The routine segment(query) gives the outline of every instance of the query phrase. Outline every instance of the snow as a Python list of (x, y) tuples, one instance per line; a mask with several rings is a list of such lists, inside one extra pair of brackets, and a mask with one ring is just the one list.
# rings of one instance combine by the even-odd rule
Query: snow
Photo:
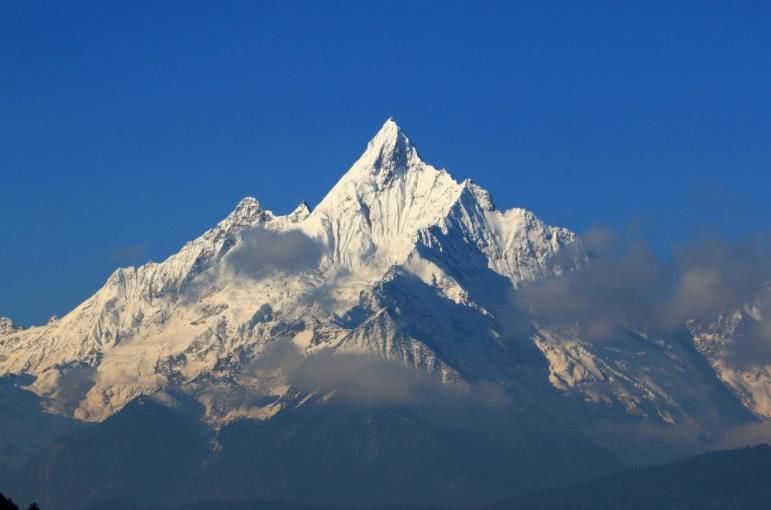
[(692, 322), (688, 325), (697, 349), (705, 356), (718, 378), (726, 384), (737, 396), (745, 407), (760, 418), (771, 418), (771, 365), (764, 356), (756, 356), (753, 363), (739, 362), (730, 354), (736, 351), (743, 343), (747, 343), (747, 336), (752, 335), (751, 328), (761, 322), (763, 318), (758, 308), (748, 304), (742, 309), (723, 314), (711, 323), (703, 324)]
[(6, 317), (0, 317), (0, 335), (9, 334), (17, 329), (17, 328), (11, 319)]
[[(317, 355), (364, 355), (418, 369), (447, 384), (490, 379), (547, 401), (551, 392), (630, 415), (668, 422), (694, 420), (709, 406), (717, 384), (727, 384), (743, 403), (759, 415), (771, 416), (770, 372), (734, 373), (721, 357), (710, 357), (717, 376), (703, 376), (699, 355), (671, 341), (634, 334), (614, 346), (594, 344), (567, 331), (530, 323), (528, 336), (510, 331), (511, 297), (518, 287), (571, 270), (575, 260), (556, 265), (554, 256), (577, 239), (568, 229), (548, 226), (527, 209), (497, 210), (490, 193), (470, 180), (458, 182), (450, 174), (423, 161), (413, 143), (393, 119), (388, 119), (353, 165), (313, 210), (303, 201), (288, 215), (276, 215), (251, 196), (243, 199), (227, 217), (162, 262), (117, 269), (101, 289), (67, 315), (45, 325), (17, 330), (9, 320), (0, 318), (0, 374), (30, 374), (37, 379), (28, 389), (48, 399), (51, 412), (69, 412), (80, 420), (102, 421), (142, 394), (170, 402), (175, 391), (186, 393), (203, 404), (207, 421), (216, 427), (235, 419), (269, 419), (284, 408), (313, 402), (312, 392), (296, 390), (275, 351), (285, 341), (302, 357)], [(282, 235), (303, 235), (319, 247), (320, 258), (298, 268), (280, 268), (259, 277), (247, 277), (232, 268), (234, 249), (243, 249), (245, 236), (256, 228)], [(62, 375), (74, 368), (88, 368), (93, 378), (69, 407), (61, 405)], [(523, 344), (540, 357), (540, 368), (521, 359)], [(704, 334), (696, 344), (707, 345)]]

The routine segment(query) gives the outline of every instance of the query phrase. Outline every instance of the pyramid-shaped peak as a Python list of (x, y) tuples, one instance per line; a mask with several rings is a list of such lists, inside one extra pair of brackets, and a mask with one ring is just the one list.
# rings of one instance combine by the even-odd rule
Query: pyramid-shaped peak
[(235, 209), (219, 224), (227, 229), (232, 225), (251, 225), (259, 221), (266, 221), (270, 219), (271, 215), (270, 211), (265, 211), (258, 200), (252, 196), (247, 196), (239, 201)]
[(10, 318), (0, 316), (0, 335), (7, 334), (11, 333), (18, 329), (17, 327)]
[(397, 123), (393, 117), (389, 117), (384, 123), (378, 132), (371, 140), (368, 145), (368, 147), (395, 147), (400, 145), (403, 146), (412, 147), (412, 143), (402, 128)]
[(389, 117), (376, 134), (369, 142), (366, 150), (354, 167), (369, 173), (384, 175), (390, 175), (403, 172), (420, 160), (416, 149), (407, 135), (391, 116)]
[(260, 203), (255, 197), (248, 196), (241, 199), (231, 214), (231, 216), (240, 216), (257, 214), (262, 212), (262, 208)]
[(305, 201), (301, 201), (297, 207), (287, 216), (291, 222), (298, 222), (303, 220), (309, 216), (311, 212), (309, 205)]

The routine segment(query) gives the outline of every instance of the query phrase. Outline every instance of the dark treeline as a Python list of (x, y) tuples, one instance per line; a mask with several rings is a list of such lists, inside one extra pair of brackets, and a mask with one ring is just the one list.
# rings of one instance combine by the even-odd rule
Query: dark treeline
[[(18, 506), (12, 499), (5, 497), (3, 493), (0, 493), (0, 510), (19, 510)], [(32, 503), (28, 508), (28, 510), (39, 510), (37, 503)]]

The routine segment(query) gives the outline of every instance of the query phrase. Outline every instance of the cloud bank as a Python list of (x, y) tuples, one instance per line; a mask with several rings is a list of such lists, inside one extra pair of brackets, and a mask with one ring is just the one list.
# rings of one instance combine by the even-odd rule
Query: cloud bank
[[(612, 339), (619, 326), (666, 332), (682, 328), (688, 321), (713, 322), (721, 315), (752, 306), (757, 320), (746, 326), (732, 348), (744, 361), (771, 362), (771, 236), (763, 235), (733, 243), (725, 240), (703, 236), (682, 246), (667, 257), (658, 256), (644, 240), (623, 237), (605, 228), (596, 228), (583, 235), (574, 249), (586, 254), (586, 264), (560, 277), (538, 282), (516, 292), (515, 305), (532, 319), (558, 325), (577, 327), (589, 340), (598, 341)], [(563, 257), (577, 254), (568, 252)]]
[(292, 231), (280, 232), (257, 228), (243, 234), (241, 240), (225, 257), (226, 268), (236, 276), (259, 280), (276, 272), (296, 272), (312, 269), (319, 264), (322, 254), (321, 245), (300, 231)]
[(594, 229), (581, 238), (577, 249), (586, 251), (589, 260), (583, 266), (560, 277), (536, 283), (518, 292), (517, 303), (535, 317), (565, 322), (607, 320), (625, 323), (638, 323), (656, 327), (670, 327), (683, 324), (686, 320), (712, 320), (720, 313), (730, 311), (756, 300), (771, 283), (771, 236), (761, 236), (734, 244), (714, 238), (701, 238), (675, 251), (670, 258), (657, 256), (647, 243), (641, 240), (622, 240), (608, 229)]

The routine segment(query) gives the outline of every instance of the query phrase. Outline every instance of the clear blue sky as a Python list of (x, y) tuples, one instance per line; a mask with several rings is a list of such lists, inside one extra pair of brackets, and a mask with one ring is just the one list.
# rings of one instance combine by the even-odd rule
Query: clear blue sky
[(535, 210), (544, 220), (580, 231), (597, 222), (617, 226), (639, 222), (657, 247), (667, 247), (704, 226), (736, 236), (771, 225), (771, 9), (767, 3), (701, 2), (543, 2), (482, 3), (410, 2), (43, 2), (7, 1), (0, 3), (0, 313), (26, 323), (43, 321), (51, 314), (63, 314), (96, 290), (116, 266), (162, 259), (226, 215), (243, 195), (253, 195), (274, 212), (288, 212), (302, 199), (314, 206), (361, 151), (368, 139), (391, 114), (409, 132), (425, 159), (461, 178), (469, 177), (491, 190), (498, 207), (522, 206)]

